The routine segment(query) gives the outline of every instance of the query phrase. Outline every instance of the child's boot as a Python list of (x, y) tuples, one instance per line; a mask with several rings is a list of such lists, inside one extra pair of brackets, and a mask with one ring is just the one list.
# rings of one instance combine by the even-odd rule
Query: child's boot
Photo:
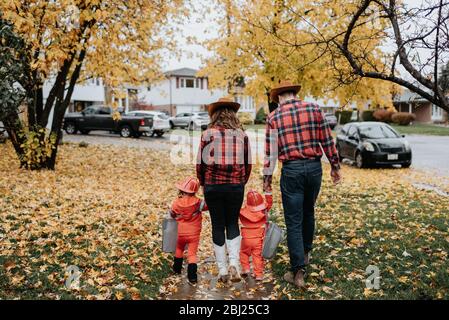
[(191, 263), (189, 264), (188, 265), (188, 279), (190, 283), (197, 283), (197, 264), (195, 263)]
[(174, 257), (173, 269), (174, 273), (179, 274), (181, 273), (183, 261), (183, 258), (180, 258)]

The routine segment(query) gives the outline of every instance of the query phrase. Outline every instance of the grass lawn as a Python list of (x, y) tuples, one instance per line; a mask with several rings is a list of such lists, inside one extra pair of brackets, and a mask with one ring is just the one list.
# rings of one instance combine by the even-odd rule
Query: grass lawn
[[(364, 170), (343, 166), (344, 183), (336, 187), (331, 186), (329, 180), (325, 177), (316, 210), (317, 225), (315, 243), (308, 279), (310, 288), (305, 292), (301, 292), (284, 283), (279, 284), (279, 298), (304, 299), (449, 299), (449, 262), (448, 258), (449, 240), (449, 198), (439, 196), (435, 193), (418, 190), (411, 185), (409, 180), (414, 174), (413, 170), (400, 169)], [(370, 264), (379, 268), (381, 278), (379, 290), (368, 290), (365, 285), (366, 269)], [(283, 246), (279, 255), (273, 265), (275, 273), (280, 278), (288, 268), (287, 248)], [(283, 219), (279, 218), (278, 222), (283, 225)], [(274, 197), (279, 199), (279, 193)]]
[(403, 134), (413, 134), (428, 135), (445, 136), (449, 136), (449, 126), (445, 126), (430, 124), (415, 124), (407, 126), (392, 125), (397, 131)]
[[(176, 193), (173, 183), (180, 178), (194, 173), (194, 165), (173, 166), (169, 161), (168, 154), (144, 149), (89, 146), (85, 149), (71, 143), (61, 146), (56, 172), (32, 172), (20, 170), (11, 146), (7, 144), (0, 147), (0, 299), (152, 299), (158, 296), (160, 285), (169, 272), (169, 256), (160, 252), (161, 220)], [(328, 174), (329, 169), (326, 164), (322, 191), (317, 204), (317, 232), (306, 292), (299, 292), (280, 280), (288, 265), (288, 255), (283, 244), (275, 260), (270, 262), (276, 276), (274, 283), (274, 297), (281, 299), (361, 299), (370, 298), (417, 299), (430, 298), (449, 299), (449, 263), (448, 259), (449, 237), (449, 198), (440, 196), (433, 192), (414, 189), (408, 180), (415, 171), (402, 169), (382, 170), (359, 170), (343, 165), (344, 182), (336, 188), (330, 185)], [(369, 264), (379, 267), (381, 277), (380, 290), (365, 290), (365, 270)], [(81, 273), (80, 290), (67, 290), (64, 285), (69, 265), (79, 266)], [(279, 189), (275, 187), (273, 218), (283, 225)], [(261, 189), (260, 167), (256, 167), (247, 188)], [(207, 237), (210, 231), (207, 223), (202, 237)], [(274, 186), (278, 186), (279, 176), (274, 179)], [(212, 252), (202, 252), (207, 256), (213, 256)], [(205, 247), (199, 250), (212, 250)]]

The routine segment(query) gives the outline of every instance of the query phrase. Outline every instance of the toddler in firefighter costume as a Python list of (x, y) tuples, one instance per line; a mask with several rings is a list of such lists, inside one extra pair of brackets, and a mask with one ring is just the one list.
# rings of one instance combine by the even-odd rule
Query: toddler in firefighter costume
[(266, 195), (266, 204), (262, 195), (255, 191), (250, 191), (247, 193), (246, 206), (242, 208), (240, 212), (241, 231), (242, 241), (241, 239), (240, 260), (242, 268), (242, 275), (245, 276), (249, 275), (250, 271), (250, 257), (252, 257), (254, 276), (257, 281), (263, 280), (264, 272), (264, 261), (262, 256), (262, 252), (266, 226), (267, 222), (267, 213), (271, 207), (272, 203), (272, 195)]
[(202, 211), (206, 211), (207, 207), (204, 201), (195, 195), (199, 188), (199, 182), (197, 178), (189, 177), (177, 183), (176, 187), (179, 191), (178, 198), (174, 200), (170, 212), (171, 216), (178, 221), (178, 235), (176, 251), (174, 257), (173, 271), (179, 275), (182, 269), (184, 249), (188, 246), (187, 252), (188, 268), (188, 281), (192, 283), (197, 283), (197, 252), (200, 239), (200, 235), (202, 227)]

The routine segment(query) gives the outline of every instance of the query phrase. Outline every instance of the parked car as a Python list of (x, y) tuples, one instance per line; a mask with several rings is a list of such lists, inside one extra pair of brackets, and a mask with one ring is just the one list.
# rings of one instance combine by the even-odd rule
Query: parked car
[(193, 112), (189, 113), (180, 113), (175, 116), (170, 118), (170, 122), (171, 128), (181, 127), (182, 128), (188, 128), (189, 130), (206, 129), (210, 121), (209, 116), (207, 112)]
[(332, 130), (337, 126), (337, 122), (338, 122), (337, 118), (334, 114), (328, 113), (327, 114), (326, 112), (325, 117), (329, 125)]
[(112, 131), (118, 133), (123, 137), (139, 137), (146, 132), (152, 132), (153, 128), (153, 119), (150, 117), (126, 115), (122, 114), (120, 120), (113, 120), (113, 109), (108, 106), (91, 106), (79, 113), (69, 113), (64, 118), (64, 130), (69, 134), (75, 134), (79, 131), (83, 134), (87, 134), (91, 131), (98, 130)]
[(162, 112), (158, 111), (136, 110), (127, 113), (127, 115), (145, 117), (151, 117), (153, 120), (153, 130), (151, 133), (147, 133), (152, 136), (156, 135), (159, 137), (163, 136), (164, 134), (165, 133), (169, 131), (171, 127), (170, 125), (169, 116)]
[(410, 167), (412, 160), (412, 152), (409, 142), (404, 138), (405, 136), (398, 133), (388, 124), (377, 122), (353, 122), (343, 126), (337, 135), (336, 142), (336, 146), (341, 159), (346, 158), (354, 160), (358, 168), (374, 166), (378, 166), (398, 164), (406, 168)]

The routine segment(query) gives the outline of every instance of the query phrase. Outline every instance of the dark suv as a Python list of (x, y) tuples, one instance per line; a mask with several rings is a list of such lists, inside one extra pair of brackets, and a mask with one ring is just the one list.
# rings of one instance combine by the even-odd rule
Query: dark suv
[(79, 131), (83, 134), (87, 134), (91, 131), (97, 130), (108, 131), (119, 133), (123, 137), (140, 137), (145, 132), (152, 132), (153, 120), (151, 117), (126, 115), (122, 114), (119, 120), (113, 119), (113, 109), (108, 106), (91, 106), (79, 113), (69, 113), (64, 118), (64, 130), (69, 134), (75, 134)]

